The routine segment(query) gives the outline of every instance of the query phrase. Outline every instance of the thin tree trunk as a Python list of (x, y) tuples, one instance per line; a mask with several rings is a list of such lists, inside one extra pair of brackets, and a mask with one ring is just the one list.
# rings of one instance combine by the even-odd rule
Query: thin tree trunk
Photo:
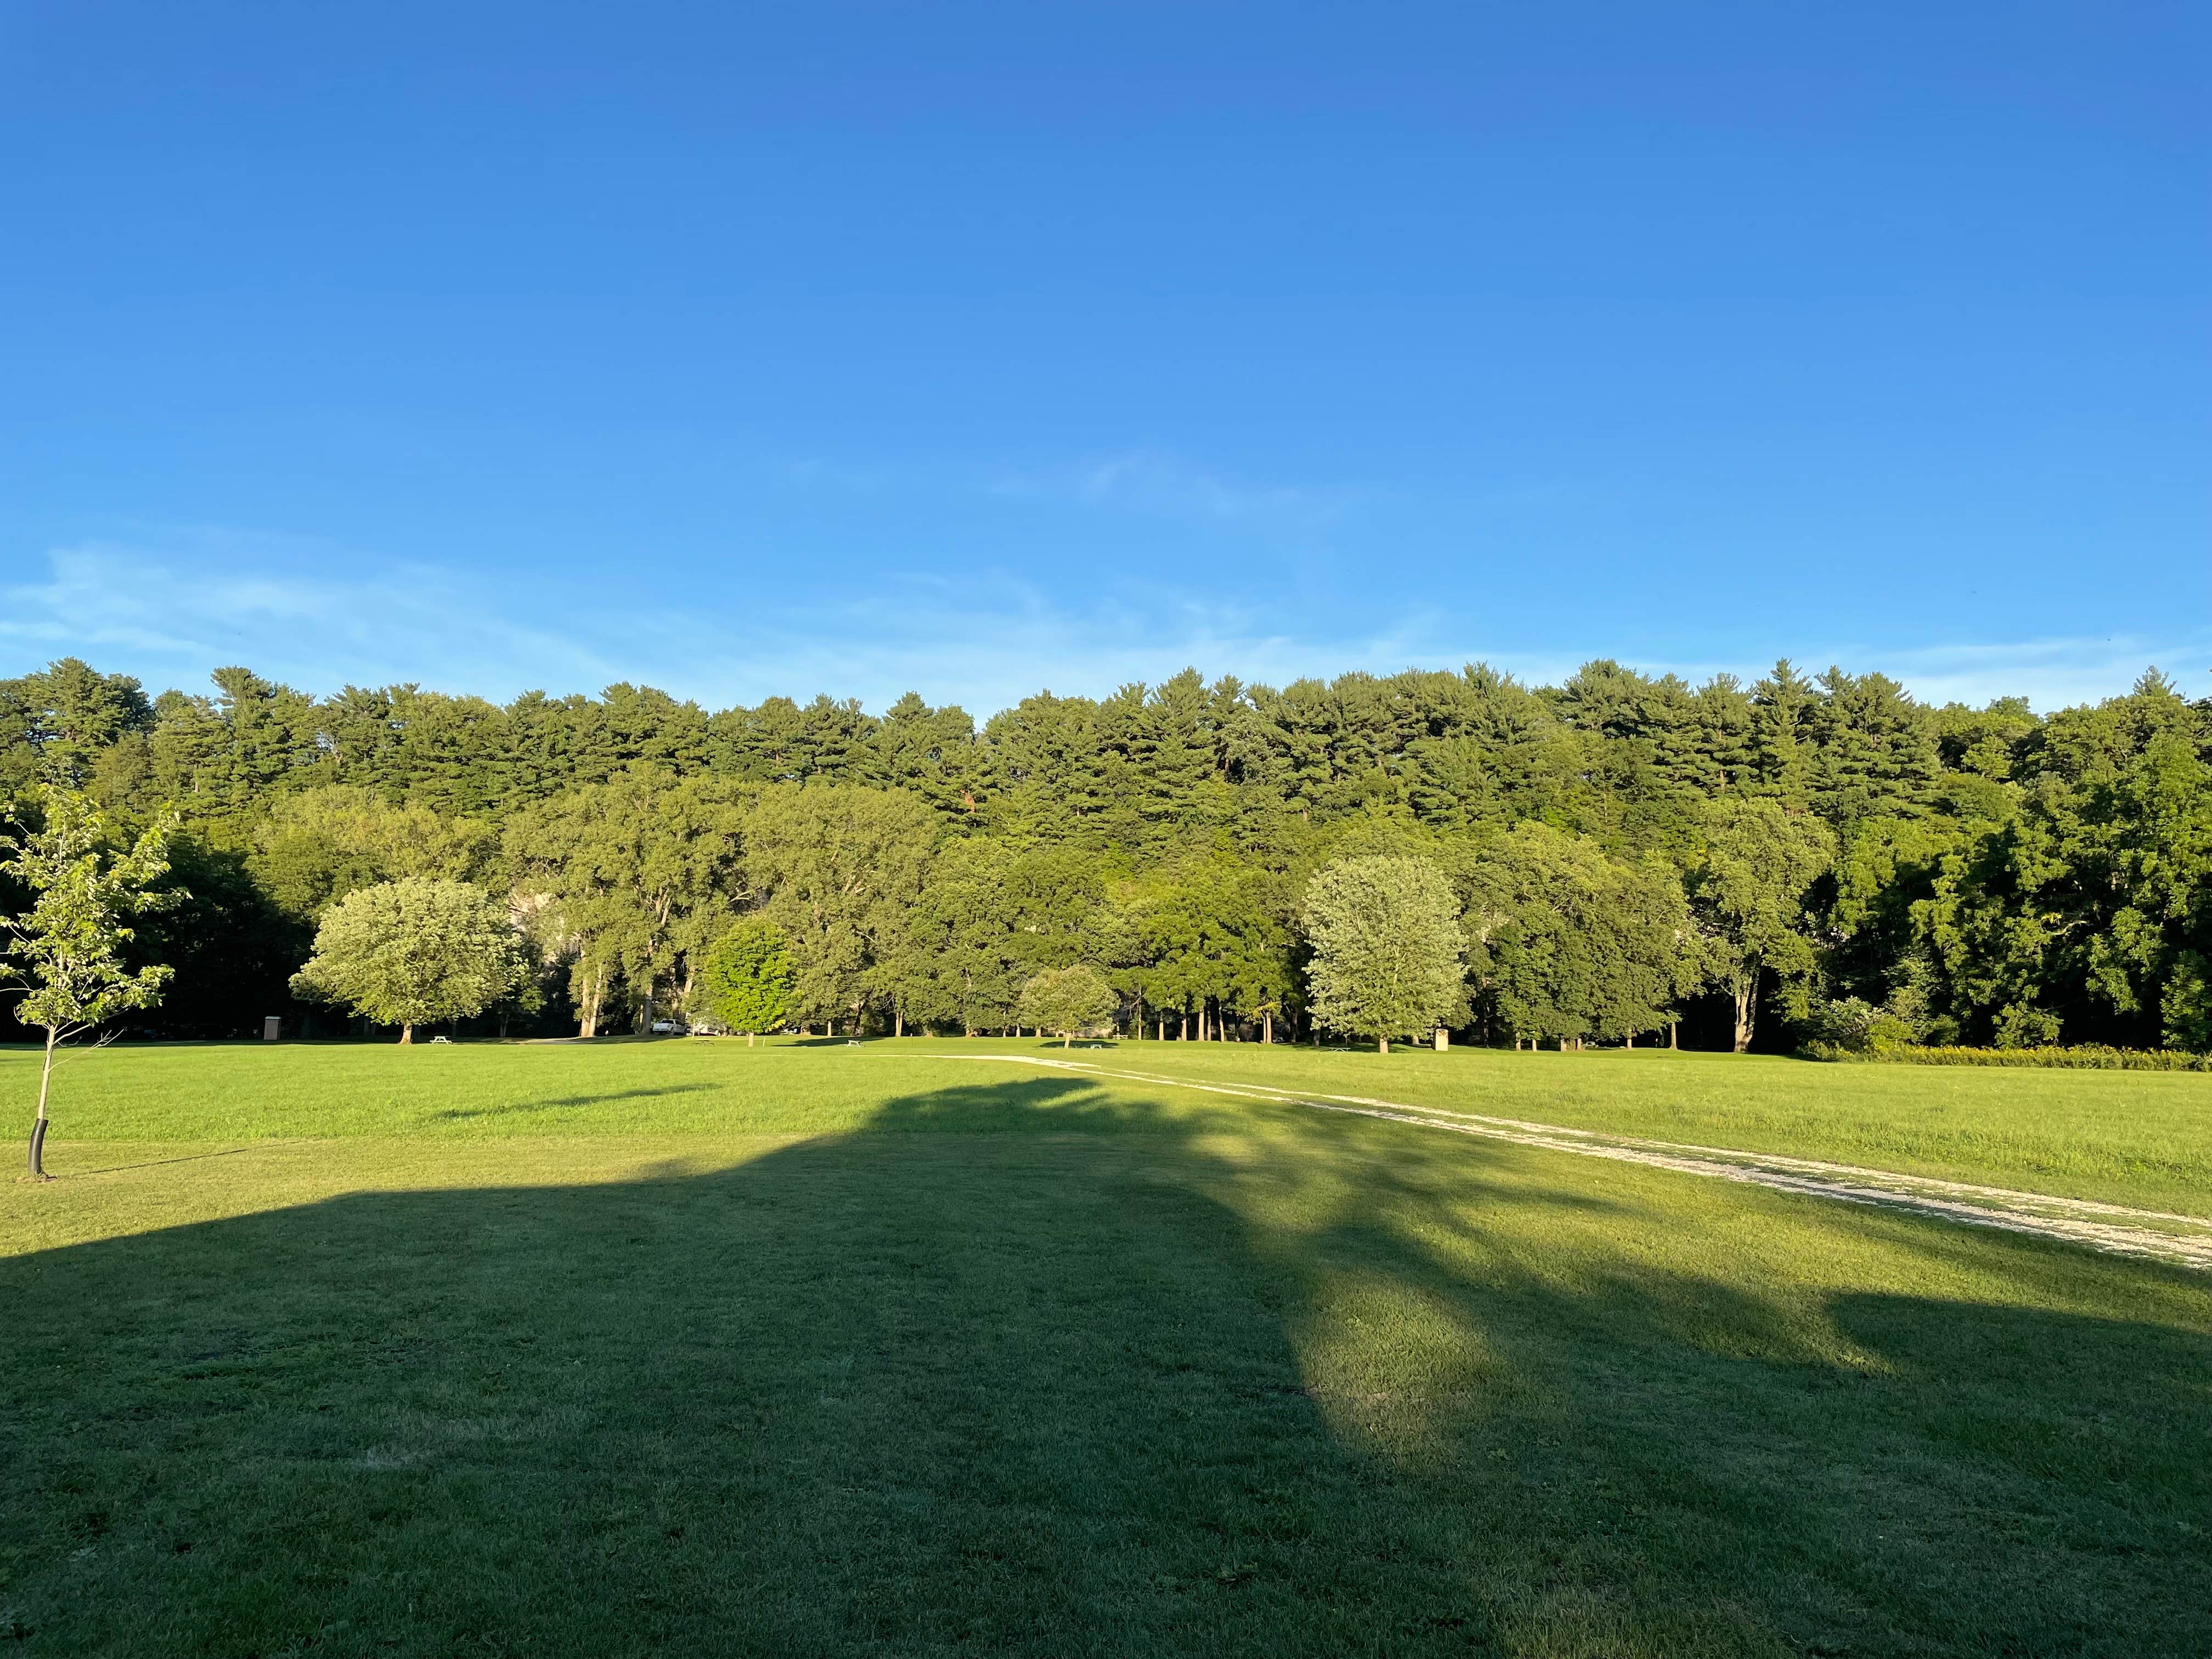
[(580, 1018), (580, 1035), (586, 1039), (596, 1038), (604, 994), (604, 974), (586, 974), (585, 983), (585, 999)]
[(1378, 1037), (1378, 1054), (1387, 1055), (1389, 1052), (1389, 1041), (1387, 1037)]
[(903, 1038), (903, 1022), (902, 1009), (895, 1005), (894, 1014), (894, 1038)]
[(43, 1146), (48, 1127), (48, 1102), (51, 1075), (57, 1038), (56, 1028), (47, 1027), (37, 1109), (27, 1152), (27, 1173), (33, 1179), (44, 1179)]
[(1063, 1048), (1065, 1051), (1072, 1047), (1072, 1030), (1063, 1032)]
[(1668, 1028), (1668, 1048), (1673, 1051), (1678, 1048), (1677, 1035), (1679, 1021), (1670, 1021)]
[(1734, 992), (1735, 1016), (1734, 1051), (1738, 1054), (1747, 1053), (1753, 1035), (1757, 979), (1754, 975), (1748, 981), (1740, 981)]
[(1267, 1044), (1272, 1044), (1272, 1012), (1262, 1012), (1262, 1042)]
[(1625, 1048), (1632, 1050), (1635, 1046), (1634, 1033), (1630, 1031), (1625, 1038)]
[(756, 1034), (750, 1031), (747, 1034), (749, 1049), (756, 1045)]
[(411, 1045), (413, 1026), (411, 1023), (403, 1024), (400, 1037), (398, 1041), (401, 1045)]

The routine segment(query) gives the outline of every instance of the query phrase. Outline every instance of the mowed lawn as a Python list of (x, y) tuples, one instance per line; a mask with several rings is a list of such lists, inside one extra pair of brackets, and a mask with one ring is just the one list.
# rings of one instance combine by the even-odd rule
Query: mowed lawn
[[(746, 1049), (742, 1041), (421, 1046), (402, 1057), (385, 1045), (149, 1047), (94, 1054), (63, 1073), (55, 1134), (64, 1139), (224, 1142), (335, 1136), (408, 1138), (844, 1132), (859, 1125), (898, 1128), (873, 1116), (885, 1098), (928, 1091), (964, 1073), (934, 1069), (885, 1075), (893, 1056), (1012, 1053), (1187, 1079), (1375, 1098), (1686, 1142), (1797, 1156), (2212, 1216), (2212, 1074), (1818, 1064), (1777, 1057), (1613, 1050), (1572, 1054), (1395, 1048), (1390, 1054), (1266, 1045), (1142, 1042), (1064, 1051), (1057, 1042), (1000, 1040), (874, 1042), (855, 1048), (821, 1039)], [(34, 1053), (0, 1048), (0, 1101), (28, 1113)], [(1011, 1098), (977, 1128), (1034, 1128)], [(866, 1066), (795, 1064), (802, 1054), (867, 1057)]]
[[(770, 1046), (671, 1042), (590, 1045), (146, 1048), (94, 1054), (61, 1074), (49, 1185), (0, 1185), (0, 1642), (26, 1654), (364, 1655), (720, 1653), (2202, 1654), (2212, 1646), (2212, 1279), (2038, 1240), (1297, 1108), (942, 1055), (1045, 1051), (1036, 1043)], [(1074, 1058), (1193, 1079), (1255, 1081), (1919, 1169), (2203, 1211), (2207, 1079), (1816, 1066), (1709, 1056), (1367, 1055), (1133, 1043)], [(31, 1055), (0, 1057), (10, 1129), (27, 1121)]]

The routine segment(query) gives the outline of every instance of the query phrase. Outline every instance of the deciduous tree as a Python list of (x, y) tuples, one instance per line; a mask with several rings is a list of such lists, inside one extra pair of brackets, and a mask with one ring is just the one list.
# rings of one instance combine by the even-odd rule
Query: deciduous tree
[(1444, 875), (1434, 864), (1419, 858), (1374, 856), (1342, 860), (1317, 872), (1306, 890), (1303, 921), (1313, 947), (1310, 981), (1313, 1012), (1317, 1020), (1334, 1029), (1374, 1039), (1383, 1054), (1391, 1037), (1420, 1035), (1464, 1010), (1463, 942), (1457, 902)]
[(680, 982), (679, 968), (723, 933), (744, 888), (739, 863), (744, 811), (740, 788), (720, 780), (681, 777), (641, 763), (602, 782), (567, 793), (517, 816), (507, 828), (507, 860), (520, 890), (550, 895), (557, 917), (543, 929), (564, 939), (575, 961), (574, 976), (584, 1036), (596, 1036), (603, 1000), (619, 972), (635, 996), (637, 1028), (648, 1030), (661, 987)]
[(730, 1030), (746, 1034), (750, 1048), (758, 1034), (781, 1030), (791, 1018), (797, 969), (781, 933), (759, 918), (746, 918), (726, 932), (708, 952), (695, 990), (710, 1015)]
[(0, 873), (15, 878), (30, 895), (28, 908), (0, 921), (0, 979), (19, 983), (16, 1019), (45, 1032), (38, 1104), (28, 1148), (28, 1176), (41, 1179), (52, 1076), (58, 1048), (97, 1030), (117, 1015), (155, 1004), (173, 970), (164, 964), (131, 967), (125, 960), (134, 917), (176, 896), (154, 888), (167, 870), (167, 848), (175, 821), (165, 817), (118, 848), (106, 817), (78, 792), (49, 785), (41, 791), (39, 827), (20, 835), (0, 836)]
[(520, 939), (503, 906), (480, 888), (461, 882), (417, 878), (361, 889), (337, 902), (323, 915), (312, 957), (293, 979), (295, 990), (349, 1007), (378, 1024), (399, 1026), (401, 1044), (411, 1043), (416, 1025), (473, 1016), (499, 1001), (517, 987), (527, 966)]
[(1073, 1034), (1105, 1024), (1115, 1018), (1119, 1007), (1118, 994), (1102, 974), (1085, 963), (1048, 970), (1033, 976), (1023, 988), (1018, 1014), (1018, 1022), (1063, 1036), (1063, 1048), (1071, 1047)]
[(1487, 843), (1467, 867), (1470, 976), (1497, 1027), (1517, 1038), (1624, 1039), (1664, 1025), (1674, 1018), (1679, 1000), (1701, 987), (1702, 954), (1673, 867), (1617, 860), (1589, 841), (1532, 822)]
[(936, 831), (936, 821), (924, 803), (902, 792), (818, 785), (774, 787), (764, 792), (744, 819), (746, 872), (765, 899), (765, 913), (791, 942), (799, 966), (795, 992), (799, 1016), (861, 1017), (870, 998), (883, 988), (878, 968), (893, 954), (907, 914), (922, 890)]
[(1716, 977), (1734, 1000), (1734, 1050), (1746, 1053), (1753, 1039), (1762, 974), (1770, 969), (1780, 977), (1786, 994), (1802, 994), (1816, 965), (1816, 943), (1810, 908), (1813, 883), (1831, 867), (1835, 840), (1826, 826), (1808, 812), (1773, 799), (1724, 798), (1711, 804), (1704, 816), (1699, 848), (1688, 873), (1691, 897), (1712, 951)]

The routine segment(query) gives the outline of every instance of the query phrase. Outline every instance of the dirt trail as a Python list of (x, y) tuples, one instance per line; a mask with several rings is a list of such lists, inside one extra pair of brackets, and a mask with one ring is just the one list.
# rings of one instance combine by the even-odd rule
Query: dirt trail
[(931, 1058), (1009, 1063), (1382, 1119), (1582, 1156), (1600, 1158), (2072, 1242), (2109, 1253), (2142, 1257), (2212, 1272), (2212, 1218), (2179, 1214), (1772, 1154), (1666, 1141), (1355, 1097), (1300, 1093), (1261, 1085), (1209, 1083), (1042, 1055), (927, 1055)]

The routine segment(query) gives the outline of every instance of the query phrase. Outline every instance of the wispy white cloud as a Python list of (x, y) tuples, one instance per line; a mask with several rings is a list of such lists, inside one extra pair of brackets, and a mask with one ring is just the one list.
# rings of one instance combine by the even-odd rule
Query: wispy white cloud
[(1325, 642), (1287, 633), (1255, 608), (1175, 594), (1141, 605), (1108, 592), (1073, 605), (1010, 572), (984, 572), (952, 585), (926, 573), (857, 592), (799, 586), (787, 598), (734, 605), (646, 587), (635, 599), (555, 579), (507, 586), (424, 565), (375, 564), (374, 578), (328, 572), (367, 563), (306, 546), (258, 550), (252, 568), (240, 568), (237, 544), (227, 541), (224, 560), (111, 541), (53, 550), (42, 579), (0, 589), (0, 644), (14, 671), (69, 653), (162, 686), (201, 687), (212, 669), (233, 663), (322, 694), (344, 684), (407, 681), (504, 699), (526, 688), (594, 690), (617, 679), (642, 680), (714, 705), (825, 691), (880, 707), (908, 690), (985, 714), (1048, 686), (1064, 694), (1098, 694), (1131, 680), (1156, 682), (1186, 667), (1276, 683), (1359, 666), (1395, 669), (1434, 653), (1411, 631)]
[[(1772, 663), (1622, 653), (1602, 641), (1533, 640), (1516, 621), (1443, 606), (1400, 608), (1362, 630), (1338, 615), (1306, 619), (1275, 605), (1153, 585), (1075, 599), (1009, 571), (970, 571), (957, 582), (926, 570), (858, 590), (798, 586), (781, 598), (700, 600), (647, 585), (632, 595), (550, 574), (528, 584), (501, 583), (427, 565), (365, 561), (327, 547), (205, 530), (149, 538), (146, 544), (89, 541), (51, 551), (40, 577), (0, 590), (1, 673), (70, 653), (163, 686), (199, 687), (213, 668), (235, 662), (313, 691), (404, 680), (504, 699), (522, 690), (593, 690), (620, 678), (650, 683), (712, 706), (825, 691), (880, 708), (908, 689), (983, 715), (1047, 687), (1063, 694), (1099, 695), (1132, 679), (1155, 683), (1185, 667), (1279, 685), (1303, 677), (1488, 662), (1530, 683), (1557, 682), (1591, 655), (1613, 654), (1648, 672), (1675, 672), (1695, 682), (1723, 671), (1754, 679)], [(1881, 669), (1928, 702), (2024, 695), (2043, 709), (2121, 693), (2153, 662), (2199, 696), (2211, 689), (2212, 629), (2153, 635), (1899, 647), (1816, 641), (1786, 653), (1810, 672), (1836, 661), (1856, 672)]]
[(2126, 692), (2146, 670), (2154, 666), (2175, 680), (2185, 694), (2197, 697), (2212, 692), (2212, 629), (2092, 637), (2053, 637), (2024, 641), (1942, 644), (1915, 648), (1844, 648), (1823, 657), (1863, 672), (1878, 668), (1906, 685), (1923, 702), (1981, 704), (2002, 696), (2026, 696), (2039, 711), (2100, 700)]
[(985, 489), (1003, 498), (1077, 506), (1143, 515), (1199, 520), (1212, 524), (1314, 532), (1337, 522), (1364, 493), (1350, 487), (1266, 484), (1235, 481), (1164, 454), (1133, 452), (1098, 457), (1069, 466), (1037, 469), (1005, 468), (986, 476)]
[[(533, 684), (583, 679), (596, 686), (609, 678), (610, 659), (564, 633), (518, 623), (481, 586), (430, 567), (379, 562), (374, 578), (343, 577), (287, 568), (263, 546), (245, 563), (240, 540), (214, 532), (193, 532), (171, 539), (222, 541), (224, 557), (210, 559), (204, 546), (164, 553), (112, 542), (85, 542), (49, 552), (45, 579), (4, 589), (0, 637), (34, 653), (76, 654), (112, 665), (119, 660), (145, 678), (197, 686), (215, 668), (236, 663), (317, 691), (355, 683), (437, 678), (442, 667), (470, 681)], [(326, 562), (329, 550), (301, 544), (281, 550), (297, 563)]]

